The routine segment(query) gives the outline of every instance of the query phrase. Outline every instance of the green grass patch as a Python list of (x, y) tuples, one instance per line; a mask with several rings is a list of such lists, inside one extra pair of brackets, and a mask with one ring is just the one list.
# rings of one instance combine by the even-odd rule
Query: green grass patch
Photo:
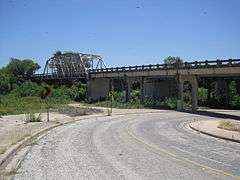
[(7, 95), (5, 96), (1, 96), (0, 99), (0, 117), (1, 115), (18, 114), (26, 114), (40, 112), (45, 112), (48, 106), (53, 110), (56, 109), (61, 108), (67, 105), (67, 104), (72, 101), (68, 100), (59, 98), (50, 98), (47, 102), (39, 97), (34, 96), (24, 97), (19, 97), (11, 95)]
[[(112, 102), (112, 106), (113, 108), (128, 109), (134, 109), (147, 108), (151, 108), (168, 109), (175, 109), (176, 107), (176, 101), (175, 99), (167, 98), (161, 101), (160, 100), (156, 100), (149, 98), (145, 100), (143, 104), (139, 101), (141, 100), (131, 100), (128, 102), (123, 101), (125, 100), (114, 99)], [(103, 107), (110, 107), (111, 105), (111, 101), (109, 100), (104, 100), (106, 101), (101, 101), (95, 102), (91, 104), (92, 106)]]

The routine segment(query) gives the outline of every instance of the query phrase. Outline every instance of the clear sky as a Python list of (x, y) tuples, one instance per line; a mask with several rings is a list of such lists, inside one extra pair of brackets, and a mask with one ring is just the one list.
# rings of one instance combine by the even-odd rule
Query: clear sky
[(167, 56), (179, 56), (187, 61), (211, 59), (217, 59), (240, 58), (240, 0), (132, 0), (0, 0), (0, 67), (7, 64), (10, 57), (22, 58), (31, 58), (35, 60), (42, 66), (45, 62), (56, 50), (67, 51), (77, 51), (85, 53), (92, 53), (101, 55), (104, 59), (107, 65), (114, 66), (161, 63), (163, 58)]

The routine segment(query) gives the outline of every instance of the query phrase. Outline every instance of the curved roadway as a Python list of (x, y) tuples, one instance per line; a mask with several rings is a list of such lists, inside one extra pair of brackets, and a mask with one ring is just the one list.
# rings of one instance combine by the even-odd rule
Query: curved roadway
[(61, 179), (65, 180), (70, 179), (127, 179), (131, 180), (136, 179), (240, 179), (240, 144), (210, 137), (196, 132), (190, 129), (187, 124), (195, 119), (200, 120), (208, 119), (207, 117), (171, 111), (164, 111), (156, 113), (118, 115), (110, 117), (103, 117), (80, 121), (73, 124), (62, 126), (50, 131), (34, 145), (23, 161), (14, 179)]

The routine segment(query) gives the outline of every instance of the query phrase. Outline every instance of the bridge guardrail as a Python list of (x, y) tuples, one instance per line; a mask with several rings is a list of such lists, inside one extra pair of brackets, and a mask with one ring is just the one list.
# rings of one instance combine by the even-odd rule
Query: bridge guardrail
[(126, 66), (120, 67), (109, 68), (97, 69), (93, 69), (89, 70), (90, 75), (91, 74), (102, 73), (118, 72), (137, 71), (155, 70), (159, 70), (178, 69), (186, 69), (205, 68), (223, 67), (227, 67), (229, 66), (233, 67), (236, 66), (240, 66), (240, 59), (230, 59), (226, 60), (219, 60), (207, 61), (209, 60), (203, 61), (185, 62), (181, 64), (155, 64), (131, 66), (124, 67)]
[(49, 79), (64, 79), (79, 78), (86, 78), (86, 74), (80, 73), (82, 74), (77, 74), (66, 76), (54, 74), (45, 74), (47, 75), (41, 74), (35, 74), (32, 76), (30, 77), (33, 79), (42, 79), (40, 78)]
[[(153, 64), (145, 65), (127, 66), (108, 68), (96, 69), (92, 69), (88, 70), (89, 75), (90, 74), (104, 73), (121, 72), (138, 71), (159, 70), (180, 69), (186, 69), (207, 68), (214, 68), (229, 67), (240, 66), (240, 59), (229, 59), (227, 60), (219, 60), (207, 61), (209, 60), (203, 61), (186, 62), (179, 64)], [(82, 73), (78, 74), (74, 74), (65, 76), (61, 75), (53, 74), (34, 74), (31, 78), (39, 79), (43, 78), (44, 79), (62, 79), (83, 78), (87, 79), (87, 73)]]

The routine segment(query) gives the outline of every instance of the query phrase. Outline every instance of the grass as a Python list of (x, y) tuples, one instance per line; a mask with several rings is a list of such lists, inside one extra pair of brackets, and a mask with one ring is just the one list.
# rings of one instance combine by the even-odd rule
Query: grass
[[(113, 108), (128, 109), (134, 109), (147, 108), (151, 108), (168, 109), (175, 109), (176, 107), (176, 101), (175, 99), (167, 98), (161, 101), (159, 100), (149, 99), (151, 98), (147, 99), (146, 99), (143, 104), (139, 101), (141, 100), (137, 100), (126, 102), (123, 100), (115, 100), (112, 102), (112, 106)], [(92, 106), (103, 107), (110, 107), (111, 105), (111, 101), (107, 100), (103, 101), (96, 102), (91, 104)]]
[[(145, 106), (139, 103), (133, 102), (122, 102), (114, 101), (112, 102), (112, 106), (113, 108), (128, 109), (137, 109), (142, 108)], [(100, 102), (96, 102), (91, 104), (92, 106), (103, 107), (109, 107), (111, 106), (111, 102), (109, 101), (98, 101)]]
[(2, 147), (1, 149), (0, 147), (0, 155), (5, 153), (7, 149), (6, 147)]
[(232, 131), (236, 131), (240, 132), (240, 122), (225, 121), (221, 121), (218, 126), (218, 128), (219, 128)]
[(18, 114), (26, 114), (40, 112), (45, 112), (48, 105), (51, 109), (56, 109), (61, 108), (67, 105), (70, 101), (62, 99), (56, 98), (52, 98), (48, 100), (48, 104), (43, 100), (39, 97), (34, 96), (24, 97), (18, 97), (10, 95), (6, 95), (8, 96), (1, 96), (0, 99), (0, 117), (1, 115)]

